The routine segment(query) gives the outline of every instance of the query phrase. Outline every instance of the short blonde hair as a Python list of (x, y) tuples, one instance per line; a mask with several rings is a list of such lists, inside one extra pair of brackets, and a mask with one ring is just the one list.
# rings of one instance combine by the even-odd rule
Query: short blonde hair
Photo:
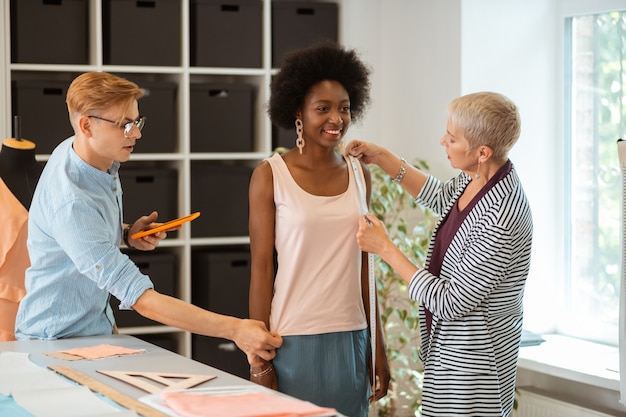
[(452, 125), (461, 129), (469, 143), (470, 149), (483, 145), (489, 146), (492, 150), (494, 159), (503, 161), (507, 159), (509, 152), (520, 136), (521, 130), (521, 121), (517, 106), (508, 98), (501, 94), (493, 92), (477, 92), (460, 97), (452, 101), (448, 107), (448, 116)]
[[(139, 88), (137, 84), (118, 76), (104, 72), (87, 72), (75, 78), (68, 89), (66, 97), (66, 102), (70, 119), (71, 120), (76, 116), (87, 114), (93, 111), (101, 111), (116, 106), (121, 105), (127, 110), (132, 103), (140, 98), (144, 95), (143, 89)], [(125, 117), (125, 113), (120, 117), (120, 123)]]

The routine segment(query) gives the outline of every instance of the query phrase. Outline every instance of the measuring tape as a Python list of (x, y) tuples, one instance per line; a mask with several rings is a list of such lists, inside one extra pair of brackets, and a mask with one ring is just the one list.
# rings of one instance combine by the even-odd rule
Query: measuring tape
[(169, 417), (169, 416), (141, 402), (134, 398), (122, 393), (107, 385), (71, 367), (59, 365), (60, 366), (49, 366), (50, 369), (78, 383), (87, 387), (91, 390), (107, 397), (116, 403), (128, 409), (132, 410), (145, 417)]
[[(372, 385), (372, 394), (374, 394), (376, 386), (376, 376), (375, 372), (376, 356), (376, 331), (377, 327), (376, 306), (377, 308), (376, 297), (375, 266), (374, 254), (368, 253), (368, 281), (369, 285), (370, 327), (371, 359)], [(364, 215), (369, 212), (366, 200), (366, 192), (365, 185), (361, 182), (361, 178), (356, 159), (350, 155), (349, 158), (351, 163), (360, 197), (361, 213)]]

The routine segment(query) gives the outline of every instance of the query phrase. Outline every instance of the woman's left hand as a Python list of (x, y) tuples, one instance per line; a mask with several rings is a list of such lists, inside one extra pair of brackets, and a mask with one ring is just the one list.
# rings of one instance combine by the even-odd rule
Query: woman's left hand
[(384, 351), (386, 349), (376, 349), (382, 352), (376, 354), (375, 373), (375, 378), (374, 391), (370, 397), (370, 402), (374, 402), (379, 400), (387, 395), (390, 384), (390, 371), (386, 355)]

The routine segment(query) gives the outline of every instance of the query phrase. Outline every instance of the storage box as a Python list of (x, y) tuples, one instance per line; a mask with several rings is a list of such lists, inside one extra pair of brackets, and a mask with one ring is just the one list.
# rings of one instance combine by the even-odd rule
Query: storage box
[(249, 283), (251, 270), (249, 250), (195, 250), (192, 255), (192, 303), (201, 307), (222, 314), (244, 318), (248, 318), (248, 301)]
[(192, 161), (191, 172), (191, 212), (201, 211), (202, 215), (191, 223), (191, 237), (217, 237), (248, 236), (248, 188), (252, 169), (248, 167), (239, 165), (232, 165), (214, 164), (196, 161)]
[[(249, 283), (251, 270), (249, 249), (232, 251), (197, 250), (192, 253), (192, 299), (193, 303), (203, 308), (222, 314), (243, 318), (249, 317), (248, 309)], [(192, 354), (194, 359), (244, 378), (249, 378), (249, 368), (245, 354), (230, 340), (193, 335)]]
[(103, 0), (103, 43), (104, 63), (112, 65), (165, 66), (181, 66), (181, 0)]
[(192, 84), (190, 89), (191, 101), (190, 106), (191, 152), (249, 152), (253, 150), (253, 86), (245, 84), (237, 84), (214, 83), (210, 84)]
[[(139, 168), (127, 168), (122, 166), (119, 171), (123, 194), (123, 203), (124, 223), (134, 223), (139, 217), (147, 215), (156, 210), (158, 214), (157, 222), (165, 222), (178, 217), (177, 213), (178, 199), (177, 171), (172, 169), (160, 168), (143, 169)], [(178, 232), (168, 232), (168, 236), (172, 233)]]
[(20, 120), (21, 137), (36, 143), (36, 154), (50, 154), (59, 143), (74, 134), (70, 123), (65, 99), (69, 82), (50, 80), (19, 80), (12, 83), (12, 99), (13, 115), (18, 115)]
[(142, 131), (142, 137), (137, 143), (134, 149), (134, 153), (172, 153), (176, 151), (178, 139), (176, 127), (177, 116), (176, 105), (176, 96), (177, 84), (172, 82), (152, 82), (144, 81), (127, 77), (138, 84), (145, 92), (144, 96), (139, 100), (139, 110), (140, 114), (147, 117), (147, 121)]
[(88, 64), (89, 21), (88, 8), (89, 1), (83, 0), (65, 0), (61, 1), (31, 0), (11, 0), (10, 4), (11, 12), (11, 61), (17, 63), (62, 64)]
[(262, 43), (263, 39), (262, 24), (262, 0), (236, 0), (232, 1), (216, 0), (192, 0), (190, 18), (191, 31), (190, 38), (191, 47), (190, 54), (192, 66), (211, 67), (229, 67), (262, 68)]
[(173, 352), (179, 353), (178, 342), (176, 335), (172, 334), (138, 334), (133, 336), (152, 344)]
[[(176, 296), (176, 285), (177, 281), (176, 264), (176, 259), (174, 254), (165, 252), (155, 252), (145, 253), (129, 252), (128, 255), (135, 263), (143, 274), (148, 275), (151, 279), (154, 285), (155, 290), (160, 293), (172, 296)], [(111, 297), (111, 305), (116, 321), (117, 327), (126, 327), (145, 326), (160, 325), (162, 324), (149, 319), (132, 310), (119, 310), (119, 301), (115, 297)]]
[(330, 40), (334, 42), (338, 42), (338, 7), (336, 3), (301, 1), (272, 1), (272, 67), (279, 67), (284, 55), (289, 51), (309, 46), (317, 42)]
[(290, 149), (296, 146), (296, 142), (297, 134), (295, 130), (295, 125), (293, 129), (286, 129), (273, 126), (272, 129), (272, 145), (273, 149), (280, 147)]
[(192, 359), (245, 379), (249, 379), (249, 366), (245, 353), (239, 349), (233, 341), (225, 339), (204, 336), (192, 334)]

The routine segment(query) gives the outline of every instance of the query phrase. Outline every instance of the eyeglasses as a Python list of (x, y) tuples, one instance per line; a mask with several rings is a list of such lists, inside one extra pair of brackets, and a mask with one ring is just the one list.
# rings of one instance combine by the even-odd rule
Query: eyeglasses
[(115, 125), (124, 130), (124, 137), (128, 138), (134, 126), (140, 131), (142, 130), (146, 123), (147, 117), (141, 115), (137, 120), (133, 121), (123, 124), (97, 116), (93, 115), (87, 115), (87, 117), (96, 119), (111, 123)]

